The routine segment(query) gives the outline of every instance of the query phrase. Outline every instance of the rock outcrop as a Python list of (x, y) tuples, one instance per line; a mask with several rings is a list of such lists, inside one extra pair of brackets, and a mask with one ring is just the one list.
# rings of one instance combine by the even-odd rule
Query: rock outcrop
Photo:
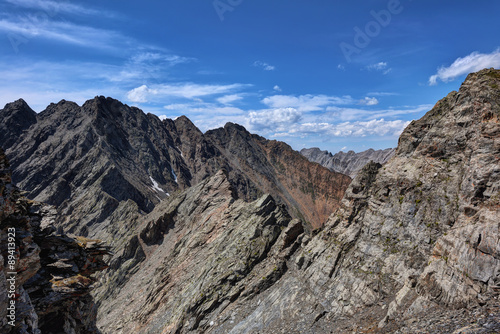
[(109, 254), (107, 248), (98, 241), (81, 238), (76, 239), (56, 233), (56, 229), (53, 225), (56, 211), (53, 207), (31, 201), (22, 196), (21, 191), (11, 183), (11, 173), (6, 156), (0, 148), (0, 228), (2, 232), (0, 246), (0, 332), (8, 333), (99, 333), (96, 324), (96, 309), (90, 294), (91, 287), (95, 280), (91, 275), (106, 268), (103, 257)]
[(322, 151), (318, 148), (304, 148), (299, 152), (310, 161), (315, 162), (331, 170), (348, 175), (353, 178), (357, 175), (357, 174), (365, 165), (371, 161), (378, 163), (383, 164), (395, 155), (395, 148), (390, 148), (382, 150), (375, 150), (371, 149), (357, 153), (353, 151), (349, 151), (346, 153), (341, 151), (333, 155), (327, 151)]

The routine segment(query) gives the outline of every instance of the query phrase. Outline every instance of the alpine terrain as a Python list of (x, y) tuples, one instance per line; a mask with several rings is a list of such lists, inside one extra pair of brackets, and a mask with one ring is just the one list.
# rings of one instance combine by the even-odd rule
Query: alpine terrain
[[(97, 97), (80, 106), (64, 100), (37, 114), (21, 99), (0, 109), (0, 144), (6, 152), (0, 155), (0, 191), (3, 269), (0, 275), (0, 289), (5, 297), (9, 288), (7, 234), (15, 228), (16, 288), (18, 309), (14, 327), (3, 321), (0, 325), (3, 333), (363, 333), (500, 333), (500, 70), (486, 69), (469, 75), (458, 92), (451, 92), (422, 117), (406, 127), (395, 150), (333, 155), (314, 149), (302, 151), (312, 162), (286, 144), (256, 136), (235, 123), (202, 134), (187, 117), (163, 120), (110, 98)], [(0, 312), (6, 312), (9, 299), (2, 296)], [(355, 178), (339, 173), (337, 168)]]

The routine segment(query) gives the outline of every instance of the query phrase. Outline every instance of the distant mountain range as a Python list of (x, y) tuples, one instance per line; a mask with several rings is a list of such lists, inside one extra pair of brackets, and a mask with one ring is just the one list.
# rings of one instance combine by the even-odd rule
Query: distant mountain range
[(348, 175), (353, 178), (357, 175), (357, 174), (365, 165), (371, 161), (383, 164), (395, 155), (395, 148), (390, 148), (382, 150), (376, 150), (370, 149), (357, 153), (353, 151), (349, 151), (345, 153), (341, 151), (333, 155), (327, 151), (323, 151), (318, 148), (304, 148), (299, 152), (309, 160), (317, 163), (331, 170)]
[[(284, 143), (262, 138), (233, 123), (202, 134), (186, 117), (164, 121), (110, 98), (97, 97), (80, 106), (63, 100), (36, 115), (22, 99), (7, 105), (0, 113), (0, 143), (7, 152), (0, 151), (0, 227), (2, 234), (0, 265), (0, 333), (122, 333), (309, 333), (500, 333), (500, 70), (487, 69), (469, 75), (458, 92), (451, 92), (420, 119), (412, 122), (402, 133), (392, 158), (382, 164), (364, 159), (387, 159), (391, 151), (346, 154), (344, 169), (352, 171), (364, 164), (354, 179), (310, 161)], [(6, 269), (9, 250), (5, 238), (12, 227), (16, 230), (15, 271), (18, 276), (16, 303), (18, 311), (14, 328), (6, 323), (9, 301)], [(12, 181), (26, 191), (27, 199)], [(309, 150), (323, 157), (331, 154)]]

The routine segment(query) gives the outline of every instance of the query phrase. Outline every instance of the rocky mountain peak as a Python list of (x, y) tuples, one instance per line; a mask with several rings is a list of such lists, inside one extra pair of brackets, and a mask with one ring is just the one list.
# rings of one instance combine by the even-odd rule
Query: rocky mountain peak
[(37, 122), (37, 114), (28, 105), (23, 99), (19, 99), (16, 101), (5, 105), (2, 115), (2, 120), (0, 124), (0, 145), (7, 147), (13, 144), (15, 140), (14, 136), (19, 136), (31, 126)]

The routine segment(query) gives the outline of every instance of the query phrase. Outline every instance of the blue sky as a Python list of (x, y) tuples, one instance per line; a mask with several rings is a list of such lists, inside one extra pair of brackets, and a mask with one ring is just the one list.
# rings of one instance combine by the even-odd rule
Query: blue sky
[(157, 115), (170, 118), (186, 115), (203, 131), (223, 125), (229, 121), (244, 125), (249, 131), (286, 142), (296, 149), (315, 146), (332, 151), (395, 147), (399, 134), (410, 121), (419, 118), (450, 91), (457, 90), (467, 73), (486, 67), (500, 68), (500, 1), (429, 1), (419, 0), (323, 1), (286, 0), (277, 1), (247, 0), (117, 1), (0, 0), (0, 106), (22, 97), (37, 111), (42, 111), (49, 103), (67, 99), (81, 104), (97, 95), (109, 96)]

